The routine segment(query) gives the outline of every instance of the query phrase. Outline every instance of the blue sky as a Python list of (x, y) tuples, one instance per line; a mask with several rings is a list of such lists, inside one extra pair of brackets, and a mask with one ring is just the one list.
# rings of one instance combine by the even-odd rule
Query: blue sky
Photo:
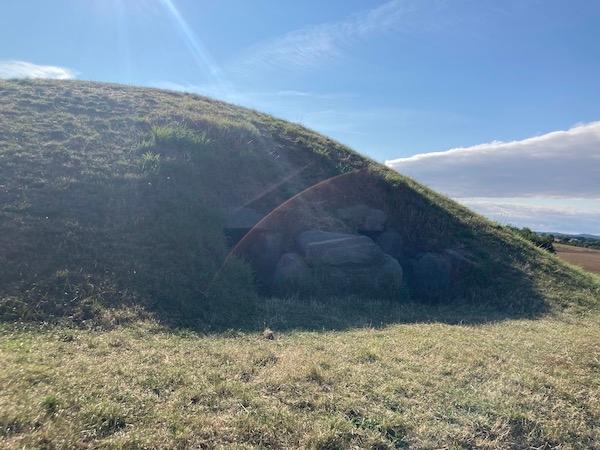
[[(0, 75), (18, 71), (37, 70), (41, 74), (188, 90), (259, 109), (323, 132), (382, 162), (406, 158), (416, 154), (477, 146), (496, 141), (520, 141), (600, 120), (600, 2), (585, 0), (360, 0), (294, 1), (286, 0), (8, 0), (0, 6)], [(489, 195), (490, 187), (486, 185), (484, 198), (511, 199), (543, 198), (559, 209), (575, 203), (588, 212), (600, 207), (600, 188), (560, 194), (535, 191), (503, 193), (501, 187), (495, 197)], [(600, 215), (576, 229), (600, 234)], [(584, 159), (600, 165), (587, 148)], [(564, 223), (555, 222), (546, 226), (567, 229)], [(474, 185), (470, 198), (482, 197)], [(567, 143), (559, 153), (571, 151)], [(419, 180), (419, 170), (410, 173)]]

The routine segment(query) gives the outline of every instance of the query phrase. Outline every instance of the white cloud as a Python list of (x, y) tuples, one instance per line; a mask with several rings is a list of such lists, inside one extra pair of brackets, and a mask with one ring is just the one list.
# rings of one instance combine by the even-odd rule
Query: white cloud
[(284, 35), (251, 47), (238, 62), (237, 66), (268, 67), (266, 66), (285, 68), (290, 66), (305, 67), (319, 65), (325, 60), (330, 60), (343, 54), (344, 48), (350, 44), (373, 35), (383, 33), (398, 28), (401, 24), (405, 27), (417, 27), (416, 18), (410, 14), (423, 9), (423, 3), (410, 0), (390, 0), (380, 6), (337, 22), (330, 22), (304, 28), (290, 32)]
[(574, 127), (566, 131), (558, 131), (520, 141), (508, 142), (496, 142), (439, 152), (419, 154), (411, 157), (386, 161), (387, 165), (433, 188), (453, 197), (529, 197), (534, 196), (600, 198), (600, 121)]
[(519, 141), (507, 142), (496, 142), (438, 152), (419, 154), (411, 157), (386, 161), (387, 165), (451, 197), (492, 220), (541, 231), (600, 234), (600, 121), (576, 126), (566, 131), (558, 131)]
[(0, 79), (25, 78), (35, 78), (58, 79), (62, 80), (75, 78), (76, 74), (73, 70), (66, 68), (57, 66), (45, 65), (39, 65), (24, 61), (9, 60), (7, 61), (0, 61)]

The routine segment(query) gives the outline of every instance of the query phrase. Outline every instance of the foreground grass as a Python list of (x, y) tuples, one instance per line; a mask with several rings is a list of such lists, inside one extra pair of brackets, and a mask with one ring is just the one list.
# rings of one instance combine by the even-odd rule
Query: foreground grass
[(336, 331), (276, 331), (276, 340), (266, 340), (261, 334), (233, 332), (210, 335), (168, 330), (149, 320), (101, 331), (54, 327), (19, 328), (5, 324), (0, 331), (0, 448), (75, 448), (79, 447), (142, 448), (405, 448), (600, 448), (600, 317), (596, 314), (502, 321), (478, 325), (454, 325), (439, 323), (411, 323)]

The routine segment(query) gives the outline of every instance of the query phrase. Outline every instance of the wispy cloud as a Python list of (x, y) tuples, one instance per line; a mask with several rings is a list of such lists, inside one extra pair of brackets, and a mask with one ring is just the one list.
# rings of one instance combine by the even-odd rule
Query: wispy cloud
[(317, 99), (329, 100), (354, 97), (354, 94), (346, 93), (323, 93), (310, 91), (288, 90), (278, 90), (280, 91), (266, 92), (263, 93), (267, 95), (272, 95), (280, 97), (295, 97)]
[(295, 90), (266, 90), (262, 91), (223, 89), (222, 84), (189, 84), (166, 81), (155, 81), (147, 83), (147, 85), (158, 88), (191, 93), (207, 96), (249, 107), (265, 107), (272, 104), (278, 99), (287, 101), (292, 100), (335, 100), (354, 97), (348, 93), (329, 93)]
[(341, 21), (325, 23), (296, 30), (270, 40), (251, 47), (238, 62), (238, 67), (251, 66), (265, 66), (289, 68), (290, 66), (303, 67), (308, 67), (320, 64), (325, 60), (330, 60), (343, 54), (344, 48), (358, 40), (364, 39), (372, 35), (384, 33), (397, 28), (401, 25), (410, 22), (411, 13), (422, 9), (422, 3), (406, 0), (391, 0), (373, 9), (349, 17)]
[(0, 79), (25, 78), (35, 78), (58, 79), (64, 80), (67, 79), (72, 79), (76, 77), (76, 72), (70, 69), (64, 67), (48, 65), (38, 65), (30, 62), (14, 60), (8, 60), (6, 61), (0, 61)]
[(579, 197), (600, 198), (600, 121), (577, 126), (565, 131), (558, 131), (519, 141), (509, 142), (494, 142), (463, 148), (458, 148), (440, 152), (419, 154), (411, 157), (386, 161), (387, 165), (453, 197), (507, 197), (530, 196)]

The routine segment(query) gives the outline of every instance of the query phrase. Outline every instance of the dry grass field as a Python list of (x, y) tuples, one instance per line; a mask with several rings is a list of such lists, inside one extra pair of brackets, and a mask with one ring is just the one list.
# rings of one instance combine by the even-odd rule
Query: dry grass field
[(356, 448), (525, 449), (600, 449), (600, 317), (597, 313), (530, 320), (512, 320), (479, 324), (410, 323), (339, 331), (277, 331), (274, 340), (267, 340), (259, 333), (236, 332), (207, 335), (186, 331), (174, 332), (149, 321), (102, 331), (62, 328), (19, 328), (13, 325), (0, 326), (0, 448), (12, 449), (35, 448), (207, 448), (270, 449), (291, 448), (336, 449)]
[(600, 250), (593, 249), (560, 244), (555, 244), (555, 248), (559, 257), (568, 262), (583, 268), (588, 271), (595, 273), (600, 274)]

